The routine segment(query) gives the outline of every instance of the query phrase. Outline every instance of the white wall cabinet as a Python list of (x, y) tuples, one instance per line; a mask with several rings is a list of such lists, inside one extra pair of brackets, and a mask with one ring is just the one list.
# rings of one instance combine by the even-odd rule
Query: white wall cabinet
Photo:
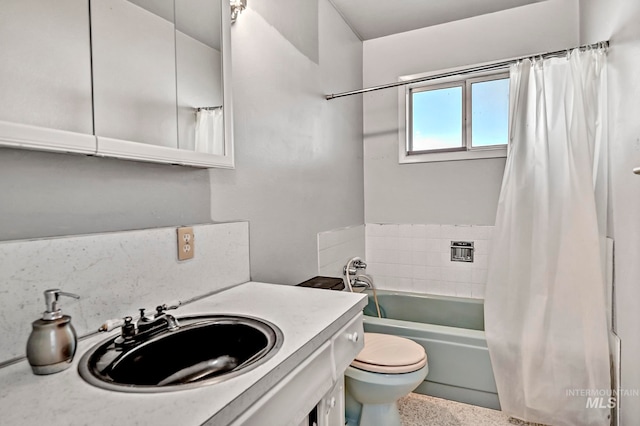
[[(0, 53), (5, 60), (0, 66), (0, 146), (49, 151), (77, 153), (142, 161), (204, 167), (234, 168), (232, 105), (231, 96), (230, 24), (229, 3), (221, 0), (168, 0), (158, 1), (136, 0), (63, 0), (52, 2), (45, 0), (6, 0), (0, 15)], [(198, 110), (218, 110), (217, 121), (207, 120), (206, 114), (199, 116)]]

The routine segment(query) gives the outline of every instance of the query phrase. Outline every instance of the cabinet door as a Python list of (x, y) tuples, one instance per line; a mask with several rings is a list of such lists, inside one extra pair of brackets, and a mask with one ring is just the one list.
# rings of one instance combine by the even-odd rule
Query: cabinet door
[(89, 9), (88, 0), (3, 0), (0, 9), (0, 92), (0, 145), (59, 151), (94, 153), (96, 148), (92, 120), (90, 30), (88, 21)]

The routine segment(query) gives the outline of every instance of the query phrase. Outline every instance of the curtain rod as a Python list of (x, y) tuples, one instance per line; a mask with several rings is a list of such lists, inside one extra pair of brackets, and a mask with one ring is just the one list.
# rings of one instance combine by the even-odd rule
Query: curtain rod
[(324, 96), (328, 100), (364, 93), (407, 85), (422, 82), (443, 78), (480, 72), (485, 71), (495, 70), (507, 67), (519, 61), (526, 59), (530, 59), (540, 57), (545, 58), (563, 56), (572, 50), (577, 49), (583, 50), (603, 48), (605, 49), (609, 47), (609, 40), (581, 46), (574, 48), (555, 51), (538, 54), (519, 57), (499, 62), (467, 68), (413, 79), (409, 80), (396, 82), (367, 88), (334, 94)]
[(206, 111), (210, 111), (220, 109), (221, 109), (224, 107), (221, 105), (217, 106), (207, 107), (198, 107), (194, 108), (197, 112), (205, 110)]

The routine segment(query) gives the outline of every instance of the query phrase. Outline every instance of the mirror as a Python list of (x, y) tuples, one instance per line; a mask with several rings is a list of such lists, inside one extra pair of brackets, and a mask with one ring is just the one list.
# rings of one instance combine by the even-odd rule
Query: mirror
[(225, 8), (222, 0), (91, 0), (91, 21), (95, 134), (98, 139), (98, 155), (201, 166), (233, 167), (233, 152), (231, 144), (231, 129), (229, 81), (229, 5)]
[(225, 155), (224, 142), (222, 58), (221, 19), (221, 0), (180, 0), (175, 2), (176, 42), (177, 101), (178, 119), (178, 145), (180, 149), (185, 149), (217, 155)]
[[(99, 136), (160, 146), (177, 148), (175, 45), (174, 40), (173, 7), (168, 8), (171, 12), (170, 20), (126, 0), (91, 0), (91, 17), (95, 134)], [(173, 0), (157, 1), (158, 5), (173, 5)]]

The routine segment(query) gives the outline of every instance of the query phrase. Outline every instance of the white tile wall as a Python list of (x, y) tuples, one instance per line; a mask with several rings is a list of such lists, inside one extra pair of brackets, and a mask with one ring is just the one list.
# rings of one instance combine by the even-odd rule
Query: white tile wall
[(357, 225), (318, 233), (317, 239), (318, 247), (318, 275), (323, 276), (337, 277), (342, 278), (342, 269), (349, 259), (356, 256), (365, 259), (365, 225)]
[(248, 222), (194, 225), (195, 247), (195, 258), (181, 262), (177, 260), (176, 228), (163, 228), (24, 241), (0, 242), (0, 361), (24, 355), (26, 342), (31, 329), (31, 322), (39, 318), (44, 310), (43, 290), (58, 288), (81, 295), (80, 301), (63, 297), (60, 301), (63, 312), (72, 316), (72, 322), (79, 336), (95, 331), (104, 320), (137, 314), (139, 307), (152, 308), (160, 304), (189, 298), (248, 281), (250, 277)]
[[(377, 287), (384, 289), (478, 298), (483, 298), (487, 277), (488, 257), (494, 226), (418, 224), (365, 224), (367, 273), (372, 276)], [(450, 261), (450, 249), (451, 241), (474, 241), (474, 263)]]

